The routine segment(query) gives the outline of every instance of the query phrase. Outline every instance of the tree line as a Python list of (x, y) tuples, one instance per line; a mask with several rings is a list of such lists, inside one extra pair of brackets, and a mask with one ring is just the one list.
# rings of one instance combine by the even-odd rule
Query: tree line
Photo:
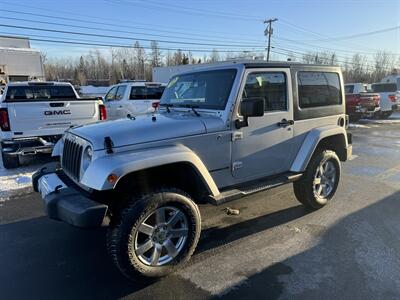
[[(46, 79), (53, 81), (69, 81), (77, 85), (111, 85), (123, 80), (152, 80), (152, 67), (207, 63), (238, 58), (249, 58), (257, 56), (257, 53), (243, 52), (231, 52), (224, 55), (215, 50), (201, 57), (193, 55), (190, 51), (161, 51), (157, 42), (153, 41), (147, 50), (137, 42), (130, 48), (112, 48), (106, 51), (94, 50), (76, 59), (64, 58), (48, 58), (44, 52), (43, 57)], [(385, 51), (380, 51), (375, 54), (372, 60), (365, 55), (357, 53), (350, 58), (341, 58), (334, 52), (308, 52), (299, 55), (289, 52), (285, 55), (287, 60), (306, 63), (333, 65), (341, 65), (345, 82), (365, 82), (370, 83), (379, 81), (384, 77), (398, 71), (400, 67), (400, 57)]]

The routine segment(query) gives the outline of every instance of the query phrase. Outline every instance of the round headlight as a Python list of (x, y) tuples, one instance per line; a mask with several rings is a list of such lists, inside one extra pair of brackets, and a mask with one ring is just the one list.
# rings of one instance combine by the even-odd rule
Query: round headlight
[(92, 160), (93, 151), (91, 147), (92, 146), (87, 146), (84, 151), (83, 153), (82, 162), (82, 167), (83, 171), (87, 171), (86, 170), (91, 162)]

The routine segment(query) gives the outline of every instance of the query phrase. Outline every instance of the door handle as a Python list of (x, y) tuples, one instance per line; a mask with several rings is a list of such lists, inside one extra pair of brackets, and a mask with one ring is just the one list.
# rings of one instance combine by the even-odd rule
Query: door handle
[(292, 120), (282, 119), (281, 121), (276, 124), (280, 127), (286, 127), (294, 124), (294, 120)]
[(63, 107), (64, 105), (64, 103), (60, 102), (62, 103), (58, 102), (52, 102), (54, 103), (49, 103), (49, 106), (52, 107)]

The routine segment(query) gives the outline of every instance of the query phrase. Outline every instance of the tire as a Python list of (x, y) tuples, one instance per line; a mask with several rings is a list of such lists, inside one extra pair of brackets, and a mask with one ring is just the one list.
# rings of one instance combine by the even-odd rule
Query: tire
[[(337, 189), (339, 183), (341, 172), (341, 168), (339, 159), (335, 152), (328, 150), (324, 150), (318, 152), (312, 157), (302, 178), (293, 184), (295, 196), (300, 203), (309, 208), (318, 209), (326, 205), (333, 197)], [(317, 175), (320, 174), (320, 166), (325, 166), (325, 173), (328, 165), (331, 171), (333, 166), (334, 177), (332, 181)], [(326, 188), (322, 187), (322, 190), (319, 194), (319, 189), (322, 185), (316, 183), (320, 180), (331, 183)]]
[(9, 169), (15, 168), (19, 167), (19, 160), (18, 155), (10, 155), (3, 152), (1, 152), (2, 160), (4, 168)]
[(362, 115), (360, 114), (353, 114), (355, 115), (350, 115), (349, 118), (350, 122), (358, 122), (362, 117)]
[(383, 119), (387, 119), (392, 115), (393, 111), (386, 111), (388, 112), (383, 113), (382, 118)]
[[(201, 217), (198, 207), (188, 195), (178, 189), (165, 189), (133, 199), (120, 212), (108, 230), (107, 237), (107, 246), (109, 254), (117, 268), (128, 278), (134, 280), (143, 276), (148, 277), (160, 277), (165, 276), (179, 269), (189, 260), (197, 245), (201, 230)], [(187, 230), (186, 236), (165, 239), (165, 232), (170, 235), (173, 230), (162, 231), (167, 227), (181, 226), (175, 230), (185, 231), (185, 223)], [(165, 221), (159, 223), (165, 226), (156, 226), (158, 215), (165, 215)], [(160, 254), (158, 260), (154, 259), (157, 248)], [(172, 221), (175, 216), (180, 220), (174, 225)], [(175, 251), (167, 250), (175, 247)], [(151, 226), (151, 233), (147, 232)], [(154, 246), (149, 248), (150, 243)]]

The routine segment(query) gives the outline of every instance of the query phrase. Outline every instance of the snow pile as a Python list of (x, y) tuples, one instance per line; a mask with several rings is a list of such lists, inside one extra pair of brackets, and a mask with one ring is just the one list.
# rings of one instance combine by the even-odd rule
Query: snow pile
[(9, 199), (10, 197), (21, 193), (25, 193), (31, 189), (31, 175), (40, 167), (37, 165), (29, 166), (13, 169), (4, 169), (2, 161), (0, 158), (0, 204), (5, 201)]
[(369, 126), (360, 124), (350, 123), (349, 123), (348, 127), (352, 129), (357, 128), (365, 128), (367, 129), (372, 127)]

